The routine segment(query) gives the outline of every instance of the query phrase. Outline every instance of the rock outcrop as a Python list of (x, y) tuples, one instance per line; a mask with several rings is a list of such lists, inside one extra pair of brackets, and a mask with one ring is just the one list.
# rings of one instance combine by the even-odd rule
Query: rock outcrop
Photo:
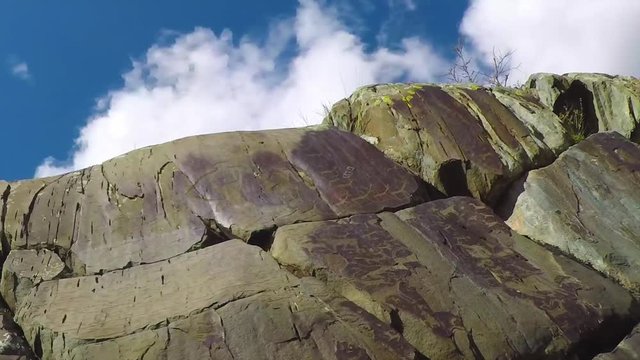
[(636, 293), (640, 295), (640, 146), (629, 142), (617, 133), (597, 133), (562, 154), (556, 162), (545, 168), (529, 172), (523, 185), (524, 191), (517, 197), (512, 213), (507, 222), (514, 230), (536, 241), (551, 245), (614, 279)]
[(365, 87), (334, 105), (322, 125), (305, 128), (197, 136), (140, 149), (92, 167), (56, 177), (0, 183), (0, 238), (2, 246), (0, 358), (12, 359), (492, 359), (621, 359), (639, 355), (637, 330), (631, 331), (640, 321), (640, 160), (640, 80), (594, 74), (535, 74), (523, 88), (485, 88), (474, 85), (384, 84)]
[[(579, 345), (596, 343), (605, 340), (612, 328), (626, 328), (629, 324), (614, 324), (620, 319), (636, 319), (639, 309), (630, 295), (620, 287), (566, 257), (558, 256), (511, 231), (488, 207), (476, 200), (462, 197), (435, 201), (393, 213), (386, 212), (375, 215), (357, 215), (346, 219), (290, 225), (278, 229), (272, 249), (273, 256), (283, 265), (294, 269), (293, 273), (323, 278), (331, 288), (399, 330), (410, 343), (430, 359), (550, 357), (561, 358), (581, 352)], [(601, 324), (610, 323), (611, 328), (605, 331)]]

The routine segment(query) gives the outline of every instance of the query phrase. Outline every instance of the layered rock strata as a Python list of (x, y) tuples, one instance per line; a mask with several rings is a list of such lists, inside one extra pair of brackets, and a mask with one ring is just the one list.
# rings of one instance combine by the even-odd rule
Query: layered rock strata
[(517, 195), (512, 213), (507, 222), (514, 230), (539, 242), (551, 245), (602, 272), (636, 293), (640, 293), (640, 146), (633, 144), (617, 133), (598, 133), (562, 154), (556, 162), (545, 168), (529, 172), (523, 184), (524, 191)]
[(52, 178), (0, 183), (0, 238), (2, 246), (0, 357), (11, 359), (468, 359), (558, 359), (621, 358), (639, 353), (635, 331), (625, 338), (640, 319), (637, 269), (640, 212), (639, 147), (640, 80), (595, 74), (536, 74), (521, 88), (484, 88), (474, 85), (387, 84), (364, 87), (332, 108), (321, 127), (196, 136), (134, 151), (96, 166)]

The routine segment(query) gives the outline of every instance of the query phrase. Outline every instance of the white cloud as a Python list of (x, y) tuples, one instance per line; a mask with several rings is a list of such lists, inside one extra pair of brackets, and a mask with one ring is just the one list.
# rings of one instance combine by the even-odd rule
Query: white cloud
[(471, 42), (474, 48), (485, 61), (489, 61), (494, 47), (503, 51), (514, 50), (513, 63), (521, 67), (512, 74), (512, 80), (525, 80), (529, 73), (538, 72), (599, 72), (640, 76), (640, 66), (640, 0), (630, 0), (472, 0), (464, 16), (460, 30)]
[[(148, 50), (144, 59), (134, 61), (132, 69), (123, 75), (124, 86), (110, 92), (99, 100), (95, 113), (81, 130), (71, 159), (63, 164), (49, 157), (37, 168), (36, 177), (52, 175), (92, 165), (136, 148), (195, 134), (227, 131), (293, 127), (319, 122), (322, 118), (322, 107), (349, 95), (356, 87), (372, 83), (402, 80), (429, 81), (444, 73), (447, 65), (432, 49), (430, 45), (417, 38), (405, 38), (397, 52), (383, 47), (367, 53), (360, 39), (342, 24), (335, 10), (312, 0), (301, 0), (295, 17), (277, 22), (271, 27), (266, 41), (258, 42), (243, 37), (236, 45), (228, 29), (217, 35), (208, 29), (202, 28), (176, 38), (174, 43), (165, 46), (155, 45)], [(287, 44), (297, 47), (292, 57), (286, 54)]]
[(11, 73), (15, 76), (23, 80), (27, 80), (31, 78), (31, 73), (30, 75), (28, 64), (25, 62), (19, 62), (11, 64)]
[(415, 11), (417, 8), (417, 6), (414, 0), (401, 0), (402, 2), (402, 3), (408, 11)]

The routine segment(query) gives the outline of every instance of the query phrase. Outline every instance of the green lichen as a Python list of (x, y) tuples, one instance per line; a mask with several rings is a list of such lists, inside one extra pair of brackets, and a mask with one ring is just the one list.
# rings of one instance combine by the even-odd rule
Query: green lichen
[(402, 99), (409, 108), (412, 108), (411, 101), (413, 98), (413, 94), (409, 94), (405, 96), (404, 95)]
[(390, 96), (386, 95), (384, 95), (374, 101), (374, 105), (377, 106), (379, 106), (383, 104), (383, 103), (389, 106), (391, 106), (393, 105), (393, 101)]
[(424, 87), (421, 85), (415, 84), (413, 84), (408, 87), (409, 88), (405, 88), (407, 94), (402, 97), (403, 102), (410, 108), (412, 108), (412, 106), (411, 102), (415, 95), (417, 91), (422, 89)]

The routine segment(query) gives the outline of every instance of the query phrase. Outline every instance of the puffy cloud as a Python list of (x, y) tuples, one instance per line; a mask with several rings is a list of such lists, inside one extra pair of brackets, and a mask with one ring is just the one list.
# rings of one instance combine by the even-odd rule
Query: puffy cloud
[(372, 83), (402, 80), (423, 81), (433, 80), (446, 71), (446, 62), (437, 55), (429, 44), (417, 38), (405, 38), (397, 51), (382, 47), (367, 52), (362, 41), (341, 22), (336, 10), (312, 0), (300, 0), (295, 18), (282, 20), (272, 25), (266, 40), (258, 41), (243, 37), (236, 44), (229, 29), (217, 34), (203, 27), (179, 36), (170, 45), (153, 45), (142, 59), (133, 62), (131, 69), (123, 75), (124, 85), (99, 99), (94, 114), (80, 131), (72, 157), (64, 163), (49, 157), (37, 168), (36, 177), (47, 176), (90, 166), (133, 149), (191, 135), (216, 132), (292, 127), (317, 123), (323, 118), (323, 108), (350, 94), (356, 87)]
[(524, 80), (528, 74), (535, 72), (599, 72), (640, 76), (640, 49), (637, 45), (640, 41), (640, 0), (613, 0), (609, 1), (595, 0), (472, 0), (465, 14), (460, 29), (462, 34), (471, 42), (473, 48), (485, 62), (490, 62), (494, 48), (504, 52), (513, 50), (513, 64), (521, 66), (512, 75), (512, 80)]
[(23, 80), (27, 80), (31, 78), (31, 76), (28, 65), (26, 62), (17, 62), (11, 61), (11, 66), (10, 70), (13, 75)]

